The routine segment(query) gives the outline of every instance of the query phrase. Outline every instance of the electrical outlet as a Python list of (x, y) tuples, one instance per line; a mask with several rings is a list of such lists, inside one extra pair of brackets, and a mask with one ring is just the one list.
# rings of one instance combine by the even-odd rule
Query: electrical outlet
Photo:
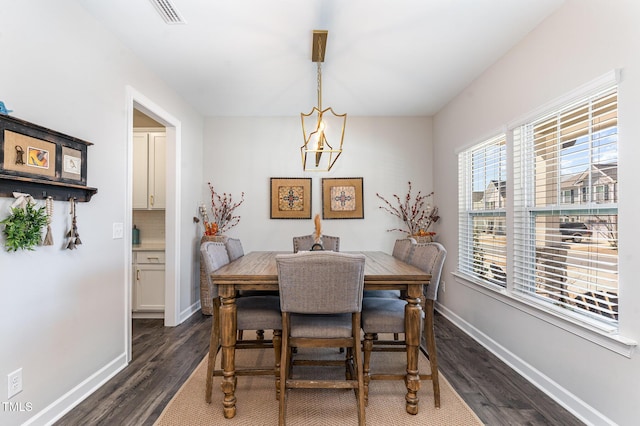
[(11, 398), (23, 390), (22, 373), (22, 368), (21, 368), (9, 374), (8, 375), (8, 399)]
[(124, 232), (123, 223), (113, 223), (113, 239), (122, 239), (124, 235)]
[(443, 294), (445, 291), (446, 293), (446, 282), (443, 280), (442, 279), (440, 285), (442, 289)]

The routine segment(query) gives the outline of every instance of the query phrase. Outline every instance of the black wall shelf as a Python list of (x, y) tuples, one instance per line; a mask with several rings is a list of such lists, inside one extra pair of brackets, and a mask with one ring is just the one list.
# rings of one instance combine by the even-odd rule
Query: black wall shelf
[(55, 200), (62, 201), (67, 201), (71, 198), (75, 198), (79, 202), (88, 202), (95, 193), (97, 193), (97, 189), (95, 188), (78, 185), (40, 180), (15, 176), (3, 175), (0, 174), (0, 197), (13, 197), (14, 192), (28, 193), (35, 199), (44, 199), (50, 196)]
[(98, 189), (86, 186), (87, 176), (87, 148), (92, 143), (4, 114), (0, 114), (0, 197), (13, 197), (14, 192), (28, 193), (35, 199), (43, 199), (50, 197), (59, 201), (68, 201), (71, 197), (80, 202), (88, 202)]

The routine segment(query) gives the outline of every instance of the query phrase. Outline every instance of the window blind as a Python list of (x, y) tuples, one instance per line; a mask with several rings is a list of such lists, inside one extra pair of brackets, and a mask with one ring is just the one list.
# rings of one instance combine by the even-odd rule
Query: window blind
[(485, 282), (505, 287), (507, 278), (506, 261), (506, 202), (507, 198), (506, 155), (506, 135), (500, 135), (477, 145), (459, 154), (459, 270)]
[(610, 87), (534, 119), (514, 129), (514, 290), (556, 309), (569, 313), (608, 322), (617, 322), (618, 300), (618, 217), (617, 204), (619, 195), (617, 178), (618, 146), (617, 87)]

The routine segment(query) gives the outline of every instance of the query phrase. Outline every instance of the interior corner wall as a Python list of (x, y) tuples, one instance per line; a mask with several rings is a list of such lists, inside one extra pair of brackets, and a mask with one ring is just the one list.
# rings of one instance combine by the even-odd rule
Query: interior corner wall
[[(126, 364), (125, 320), (129, 307), (125, 306), (125, 295), (130, 277), (126, 277), (127, 239), (112, 239), (112, 223), (125, 223), (127, 200), (127, 123), (126, 86), (130, 85), (177, 118), (182, 126), (182, 147), (180, 216), (189, 219), (181, 221), (180, 264), (193, 266), (197, 232), (191, 220), (202, 192), (202, 118), (150, 71), (83, 9), (80, 2), (73, 0), (33, 0), (28, 2), (3, 1), (0, 16), (0, 49), (3, 59), (0, 69), (0, 97), (15, 117), (94, 143), (88, 149), (87, 185), (99, 189), (90, 202), (77, 204), (78, 230), (83, 243), (75, 250), (64, 250), (65, 235), (70, 226), (69, 203), (55, 201), (52, 227), (55, 245), (14, 253), (0, 250), (0, 291), (2, 298), (0, 313), (0, 378), (21, 367), (23, 372), (23, 391), (6, 402), (0, 412), (0, 423), (7, 425), (50, 423)], [(198, 298), (192, 294), (198, 280), (192, 268), (188, 266), (180, 271), (181, 310), (197, 302)], [(13, 200), (0, 197), (0, 217), (4, 218)]]
[(518, 360), (526, 373), (546, 378), (557, 387), (544, 389), (588, 424), (636, 424), (640, 414), (640, 385), (640, 358), (636, 352), (630, 358), (624, 357), (456, 282), (451, 273), (455, 271), (458, 259), (457, 220), (445, 220), (457, 217), (457, 152), (503, 130), (506, 124), (614, 69), (621, 68), (622, 77), (619, 87), (619, 231), (620, 333), (626, 337), (640, 342), (640, 286), (636, 284), (637, 266), (640, 262), (640, 228), (636, 225), (640, 202), (635, 186), (639, 179), (640, 147), (640, 68), (638, 52), (640, 4), (632, 1), (566, 0), (564, 5), (468, 87), (434, 117), (434, 182), (442, 217), (441, 238), (449, 252), (443, 274), (448, 286), (438, 300), (445, 310), (475, 331), (485, 345), (498, 348), (497, 355)]
[[(244, 251), (265, 250), (292, 251), (292, 236), (311, 234), (314, 230), (314, 216), (322, 213), (322, 178), (363, 177), (364, 219), (327, 219), (321, 221), (323, 234), (340, 236), (340, 251), (359, 250), (380, 250), (390, 252), (396, 238), (404, 237), (400, 232), (386, 232), (387, 229), (402, 227), (402, 222), (378, 207), (383, 203), (375, 196), (379, 193), (392, 201), (392, 194), (406, 195), (408, 181), (412, 181), (414, 197), (420, 189), (424, 193), (433, 190), (431, 147), (432, 121), (430, 117), (367, 117), (349, 116), (346, 125), (343, 152), (330, 172), (303, 172), (300, 147), (303, 143), (299, 115), (288, 117), (225, 117), (208, 118), (205, 125), (204, 160), (204, 190), (201, 201), (210, 209), (211, 196), (205, 182), (211, 182), (217, 192), (230, 194), (239, 201), (241, 193), (245, 192), (245, 201), (236, 211), (241, 217), (240, 223), (227, 234), (242, 239)], [(270, 177), (312, 178), (312, 214), (310, 219), (270, 219)]]

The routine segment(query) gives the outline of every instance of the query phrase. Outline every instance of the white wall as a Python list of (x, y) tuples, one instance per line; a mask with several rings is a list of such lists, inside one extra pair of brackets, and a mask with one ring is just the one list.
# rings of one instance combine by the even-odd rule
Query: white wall
[[(321, 179), (328, 177), (363, 177), (364, 219), (322, 220), (322, 233), (341, 237), (340, 250), (380, 250), (389, 252), (396, 238), (402, 237), (402, 233), (385, 231), (401, 225), (400, 221), (379, 208), (381, 202), (376, 196), (376, 191), (390, 200), (393, 194), (406, 195), (408, 181), (412, 181), (415, 195), (417, 191), (430, 192), (433, 188), (431, 150), (431, 119), (424, 117), (348, 117), (343, 152), (330, 172), (303, 172), (299, 149), (303, 142), (300, 120), (298, 115), (289, 117), (263, 118), (208, 118), (205, 125), (204, 168), (204, 181), (212, 183), (217, 192), (230, 193), (239, 201), (241, 192), (245, 191), (245, 203), (236, 210), (242, 221), (227, 234), (241, 238), (245, 251), (264, 250), (292, 250), (292, 236), (311, 234), (314, 230), (313, 216), (317, 213), (322, 215), (321, 194)], [(312, 218), (306, 220), (270, 219), (270, 177), (312, 177)], [(206, 186), (201, 199), (210, 210), (210, 194)]]
[[(496, 133), (509, 122), (615, 68), (622, 68), (622, 81), (619, 87), (619, 119), (620, 257), (619, 277), (621, 290), (620, 327), (623, 336), (640, 342), (640, 287), (636, 282), (640, 235), (637, 219), (640, 203), (635, 186), (638, 179), (637, 165), (640, 161), (640, 67), (639, 45), (640, 35), (640, 3), (621, 0), (567, 0), (562, 7), (434, 117), (434, 164), (435, 190), (440, 196), (441, 213), (446, 217), (455, 217), (457, 212), (457, 151)], [(457, 224), (455, 220), (442, 221), (441, 238), (449, 252), (443, 276), (447, 283), (446, 292), (440, 294), (440, 302), (448, 315), (502, 357), (509, 360), (530, 377), (537, 377), (554, 396), (589, 423), (600, 424), (614, 423), (624, 425), (636, 424), (640, 415), (640, 359), (637, 353), (627, 358), (552, 325), (456, 282), (451, 274), (457, 266)]]
[[(24, 391), (8, 402), (21, 404), (19, 412), (0, 407), (0, 423), (7, 425), (21, 424), (31, 419), (38, 425), (52, 419), (125, 363), (126, 308), (124, 303), (127, 279), (125, 275), (127, 254), (126, 239), (112, 239), (112, 223), (125, 222), (127, 189), (127, 147), (126, 86), (129, 85), (182, 122), (180, 223), (182, 238), (179, 243), (180, 265), (194, 265), (194, 242), (199, 238), (191, 220), (202, 191), (202, 118), (180, 99), (73, 0), (48, 1), (44, 0), (20, 1), (1, 0), (0, 8), (0, 51), (2, 55), (0, 70), (0, 97), (13, 112), (13, 116), (92, 142), (88, 150), (88, 185), (99, 188), (91, 202), (78, 204), (78, 228), (83, 244), (76, 251), (63, 250), (64, 236), (69, 226), (69, 211), (66, 202), (55, 202), (53, 228), (55, 246), (39, 247), (33, 252), (8, 253), (0, 249), (0, 343), (0, 383), (4, 384), (8, 373), (23, 367)], [(180, 271), (181, 312), (198, 301), (193, 291), (198, 279), (193, 267), (187, 266)], [(0, 198), (0, 217), (5, 218), (12, 199)], [(24, 409), (29, 402), (31, 410)]]

